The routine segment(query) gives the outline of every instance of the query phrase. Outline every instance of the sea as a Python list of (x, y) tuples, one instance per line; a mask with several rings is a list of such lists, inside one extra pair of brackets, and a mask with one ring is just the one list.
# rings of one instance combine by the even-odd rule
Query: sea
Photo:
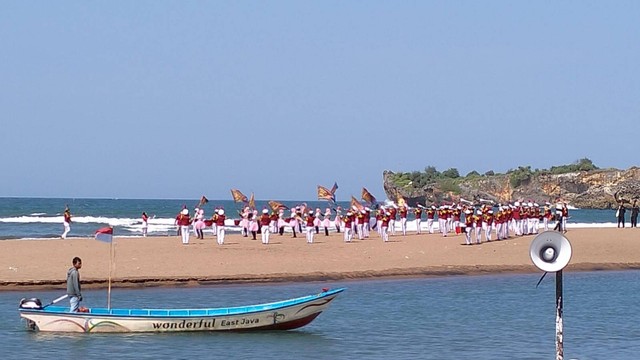
[[(324, 288), (346, 288), (318, 318), (304, 328), (283, 332), (132, 334), (49, 334), (28, 331), (17, 310), (20, 299), (36, 297), (47, 303), (63, 294), (58, 290), (34, 290), (0, 291), (0, 359), (51, 359), (107, 357), (111, 359), (472, 359), (550, 359), (555, 357), (555, 280), (549, 275), (537, 286), (541, 273), (400, 279), (314, 282), (278, 284), (253, 284), (188, 287), (154, 287), (112, 290), (111, 303), (113, 308), (190, 308), (240, 306), (281, 300), (319, 292)], [(564, 359), (638, 359), (640, 352), (640, 308), (637, 297), (640, 292), (640, 271), (564, 272)], [(56, 242), (62, 230), (62, 214), (66, 205), (74, 215), (70, 237), (91, 237), (96, 229), (106, 225), (114, 226), (115, 236), (141, 236), (140, 214), (144, 211), (151, 216), (150, 235), (174, 235), (173, 219), (184, 205), (192, 209), (198, 200), (70, 199), (0, 198), (0, 239), (47, 239)], [(615, 214), (610, 210), (571, 209), (568, 227), (616, 227)], [(83, 290), (83, 305), (105, 307), (107, 302), (107, 290)], [(219, 200), (205, 204), (206, 217), (217, 207), (224, 207), (229, 215), (240, 209), (231, 201)], [(326, 202), (307, 201), (307, 206), (325, 208)], [(291, 208), (303, 201), (280, 201)], [(266, 202), (257, 202), (258, 207), (266, 206)], [(229, 226), (235, 227), (232, 214)]]
[[(167, 236), (176, 234), (175, 217), (184, 205), (193, 213), (193, 209), (198, 205), (199, 199), (81, 199), (47, 198), (0, 198), (0, 240), (13, 239), (58, 239), (63, 231), (63, 213), (66, 206), (70, 209), (72, 216), (71, 230), (67, 237), (92, 237), (97, 229), (108, 225), (114, 227), (114, 236), (129, 237), (142, 236), (142, 224), (141, 215), (143, 211), (149, 216), (148, 227), (148, 236)], [(567, 227), (617, 227), (615, 210), (584, 209), (570, 209)], [(225, 224), (228, 232), (240, 232), (240, 227), (236, 225), (235, 220), (239, 219), (238, 212), (242, 209), (242, 205), (231, 200), (212, 200), (203, 206), (205, 218), (210, 218), (215, 208), (224, 208), (227, 219)], [(304, 204), (311, 209), (319, 208), (323, 213), (328, 206), (326, 201), (284, 201), (278, 201), (290, 208)], [(268, 201), (256, 201), (256, 208), (261, 209), (268, 206)], [(344, 210), (349, 208), (350, 202), (339, 202), (334, 206), (341, 206)], [(415, 230), (415, 222), (408, 222), (408, 230)], [(204, 233), (211, 232), (211, 228), (207, 228)], [(426, 227), (426, 221), (423, 221), (422, 227)]]
[[(105, 357), (109, 359), (252, 359), (465, 359), (484, 360), (507, 359), (553, 359), (555, 355), (555, 281), (549, 275), (536, 287), (540, 274), (515, 275), (463, 276), (394, 280), (378, 280), (259, 285), (212, 286), (177, 288), (113, 289), (111, 298), (113, 308), (124, 307), (164, 308), (168, 306), (182, 308), (243, 305), (267, 302), (316, 293), (325, 287), (342, 287), (346, 288), (317, 319), (303, 328), (284, 332), (199, 333), (143, 334), (57, 334), (27, 331), (17, 312), (18, 301), (24, 297), (37, 297), (46, 303), (59, 296), (61, 291), (0, 291), (0, 349), (2, 359), (84, 359)], [(638, 359), (640, 352), (640, 308), (637, 296), (640, 292), (640, 271), (568, 272), (564, 274), (564, 359)], [(106, 306), (106, 290), (85, 290), (83, 296), (85, 305)]]

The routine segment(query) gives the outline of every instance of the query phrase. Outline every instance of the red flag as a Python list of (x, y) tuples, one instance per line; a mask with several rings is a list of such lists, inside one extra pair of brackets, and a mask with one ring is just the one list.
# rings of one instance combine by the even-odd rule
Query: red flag
[(112, 242), (113, 234), (113, 228), (111, 227), (105, 227), (98, 229), (95, 234), (95, 239), (103, 242), (110, 243)]

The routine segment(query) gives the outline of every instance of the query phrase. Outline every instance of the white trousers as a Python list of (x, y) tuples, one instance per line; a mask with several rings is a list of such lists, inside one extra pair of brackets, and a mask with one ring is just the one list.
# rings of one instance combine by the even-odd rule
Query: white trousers
[(66, 239), (67, 234), (70, 232), (70, 225), (67, 221), (63, 222), (64, 230), (63, 235), (62, 233), (61, 238)]
[(264, 224), (261, 228), (261, 240), (263, 244), (268, 244), (269, 242), (269, 237), (270, 233), (269, 226), (265, 225)]
[(189, 242), (189, 235), (190, 235), (189, 231), (189, 227), (188, 225), (186, 226), (182, 226), (180, 227), (181, 231), (182, 243), (184, 244), (188, 244)]
[(224, 243), (225, 231), (225, 227), (223, 226), (218, 226), (217, 229), (217, 242), (220, 246), (221, 245)]

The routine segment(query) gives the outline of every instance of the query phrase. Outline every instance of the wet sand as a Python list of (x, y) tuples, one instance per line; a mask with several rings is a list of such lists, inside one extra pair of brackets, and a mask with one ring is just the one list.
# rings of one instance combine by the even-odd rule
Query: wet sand
[[(464, 235), (412, 234), (391, 236), (390, 241), (385, 244), (375, 231), (368, 239), (344, 243), (342, 234), (316, 235), (314, 244), (307, 244), (304, 236), (295, 238), (290, 234), (271, 236), (270, 244), (262, 245), (259, 234), (256, 240), (236, 234), (227, 234), (224, 245), (217, 245), (215, 237), (208, 235), (202, 241), (192, 236), (189, 245), (183, 245), (179, 237), (115, 238), (113, 245), (115, 257), (112, 279), (113, 287), (152, 286), (192, 286), (206, 284), (319, 281), (392, 277), (416, 277), (540, 272), (529, 259), (529, 245), (534, 236), (523, 236), (471, 246), (464, 245)], [(88, 288), (106, 287), (109, 279), (110, 245), (90, 238), (26, 240), (0, 240), (0, 290), (33, 289), (60, 289), (65, 287), (66, 273), (74, 256), (80, 256), (84, 262), (81, 271), (83, 287)], [(565, 271), (640, 269), (640, 229), (597, 228), (586, 229), (570, 229), (566, 236), (573, 246), (573, 256)]]

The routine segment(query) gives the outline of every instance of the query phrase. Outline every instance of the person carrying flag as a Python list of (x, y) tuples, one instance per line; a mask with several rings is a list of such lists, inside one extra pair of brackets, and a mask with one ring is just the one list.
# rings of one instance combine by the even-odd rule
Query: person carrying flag
[(64, 230), (63, 234), (61, 236), (62, 239), (66, 239), (67, 234), (70, 232), (71, 216), (70, 210), (68, 206), (66, 206), (64, 212), (63, 216), (64, 218), (63, 222)]

